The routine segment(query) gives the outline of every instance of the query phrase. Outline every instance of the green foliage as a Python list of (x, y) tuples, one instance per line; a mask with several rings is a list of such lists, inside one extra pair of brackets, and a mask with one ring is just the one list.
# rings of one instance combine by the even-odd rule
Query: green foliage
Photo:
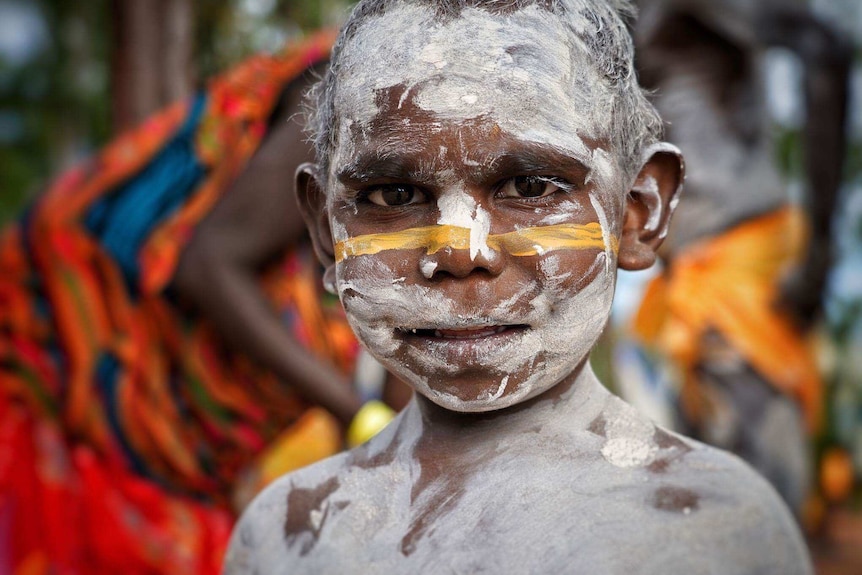
[(277, 50), (289, 39), (321, 28), (337, 26), (346, 14), (353, 2), (349, 0), (231, 0), (227, 2), (220, 0), (194, 0), (196, 30), (196, 62), (199, 78), (206, 78), (257, 52), (271, 52)]
[(60, 169), (80, 159), (109, 137), (108, 51), (110, 26), (107, 0), (92, 0), (86, 3), (70, 3), (59, 0), (43, 0), (37, 4), (45, 20), (51, 41), (33, 59), (19, 66), (0, 61), (0, 112), (8, 122), (0, 153), (0, 224), (5, 223)]

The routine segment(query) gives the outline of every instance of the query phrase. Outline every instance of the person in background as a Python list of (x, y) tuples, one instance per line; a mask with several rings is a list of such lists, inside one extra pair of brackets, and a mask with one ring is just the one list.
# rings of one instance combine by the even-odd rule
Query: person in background
[(302, 93), (317, 67), (328, 59), (333, 33), (320, 33), (273, 56), (256, 56), (216, 79), (191, 100), (175, 104), (114, 141), (89, 162), (60, 176), (0, 238), (0, 573), (52, 573), (217, 573), (235, 515), (255, 492), (275, 476), (339, 451), (348, 425), (376, 429), (385, 418), (378, 403), (365, 408), (351, 381), (358, 348), (335, 298), (322, 299), (319, 269), (304, 241), (304, 226), (297, 212), (292, 185), (295, 168), (311, 154), (296, 117)]
[[(639, 0), (641, 15), (635, 31), (639, 73), (645, 87), (654, 91), (654, 103), (668, 126), (668, 139), (684, 151), (687, 163), (686, 192), (663, 245), (664, 271), (648, 287), (634, 327), (642, 342), (671, 360), (682, 376), (679, 409), (684, 431), (711, 444), (736, 452), (768, 478), (798, 514), (811, 490), (810, 436), (820, 427), (823, 383), (807, 335), (820, 313), (831, 256), (831, 223), (845, 155), (845, 122), (851, 52), (847, 42), (798, 3), (739, 0)], [(786, 47), (799, 57), (804, 71), (805, 126), (802, 132), (806, 198), (801, 206), (792, 202), (777, 169), (764, 92), (763, 54), (768, 47)]]

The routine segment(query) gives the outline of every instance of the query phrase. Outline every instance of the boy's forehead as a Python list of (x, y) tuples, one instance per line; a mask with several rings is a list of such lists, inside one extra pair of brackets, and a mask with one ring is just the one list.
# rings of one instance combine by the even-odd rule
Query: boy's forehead
[(459, 17), (441, 22), (429, 8), (407, 4), (395, 7), (365, 23), (346, 44), (342, 53), (335, 98), (341, 143), (374, 124), (380, 115), (391, 111), (391, 104), (381, 105), (381, 96), (398, 87), (402, 101), (443, 122), (461, 122), (478, 118), (494, 123), (499, 129), (519, 139), (553, 146), (581, 157), (591, 155), (582, 139), (605, 140), (614, 98), (598, 74), (591, 55), (576, 32), (578, 22), (561, 23), (558, 16), (536, 6), (499, 16), (477, 8), (465, 8)]

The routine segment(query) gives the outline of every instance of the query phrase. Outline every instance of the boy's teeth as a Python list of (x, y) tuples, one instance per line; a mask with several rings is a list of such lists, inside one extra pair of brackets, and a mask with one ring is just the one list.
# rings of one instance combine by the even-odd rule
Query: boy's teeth
[(455, 339), (459, 338), (466, 339), (483, 337), (500, 333), (507, 328), (504, 326), (481, 326), (481, 327), (457, 329), (435, 329), (434, 336), (438, 338), (444, 338)]

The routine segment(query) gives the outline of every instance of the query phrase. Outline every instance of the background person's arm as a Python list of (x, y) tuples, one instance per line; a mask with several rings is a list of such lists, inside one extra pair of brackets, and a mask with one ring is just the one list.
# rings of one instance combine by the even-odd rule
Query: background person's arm
[(332, 366), (314, 356), (293, 337), (263, 293), (259, 281), (259, 272), (263, 267), (302, 239), (306, 229), (296, 206), (294, 188), (294, 173), (299, 164), (311, 158), (311, 149), (302, 130), (300, 118), (294, 116), (299, 110), (300, 90), (294, 88), (286, 97), (286, 109), (245, 169), (201, 224), (181, 257), (172, 286), (209, 319), (227, 343), (269, 369), (309, 400), (325, 408), (347, 426), (361, 405), (345, 377)]

